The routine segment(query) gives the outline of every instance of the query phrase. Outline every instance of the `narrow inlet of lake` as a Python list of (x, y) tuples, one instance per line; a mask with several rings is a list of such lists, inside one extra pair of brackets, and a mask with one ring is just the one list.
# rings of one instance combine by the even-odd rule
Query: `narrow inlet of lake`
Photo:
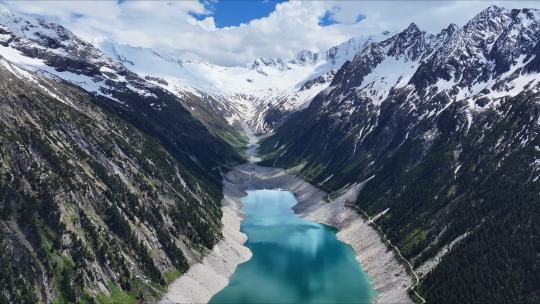
[(226, 303), (236, 304), (247, 303), (370, 303), (376, 294), (367, 275), (355, 259), (355, 253), (351, 246), (339, 241), (336, 236), (336, 229), (328, 226), (307, 221), (296, 216), (291, 209), (297, 202), (292, 192), (276, 190), (248, 190), (248, 195), (242, 199), (243, 205), (242, 210), (247, 217), (241, 224), (241, 231), (249, 236), (246, 245), (253, 253), (252, 258), (239, 266), (231, 277), (228, 285), (210, 300), (211, 304)]

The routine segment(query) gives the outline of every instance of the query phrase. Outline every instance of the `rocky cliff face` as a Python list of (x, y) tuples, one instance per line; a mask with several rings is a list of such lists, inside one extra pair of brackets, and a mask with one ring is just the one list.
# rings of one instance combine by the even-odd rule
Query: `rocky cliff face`
[(0, 78), (0, 281), (0, 302), (13, 303), (59, 302), (130, 301), (135, 299), (154, 301), (164, 292), (164, 286), (205, 254), (221, 237), (221, 166), (241, 160), (232, 147), (212, 129), (213, 118), (209, 116), (204, 122), (186, 108), (193, 100), (183, 99), (140, 77), (60, 26), (39, 19), (21, 18), (3, 10), (1, 15)]
[[(535, 10), (508, 10), (491, 6), (459, 29), (453, 24), (437, 35), (426, 34), (413, 24), (402, 32), (386, 40), (368, 45), (338, 71), (329, 87), (314, 98), (308, 108), (292, 115), (263, 145), (263, 150), (268, 154), (265, 164), (299, 168), (301, 173), (328, 190), (335, 190), (368, 180), (355, 204), (370, 215), (381, 214), (377, 222), (415, 267), (423, 278), (420, 290), (430, 302), (454, 302), (474, 300), (480, 302), (535, 301), (538, 291), (529, 278), (538, 271), (536, 263), (528, 264), (540, 250), (533, 240), (539, 238), (535, 207), (539, 203), (538, 192), (540, 186), (538, 161), (540, 157), (539, 90), (537, 63), (540, 28), (540, 13)], [(514, 282), (510, 292), (503, 286), (510, 281)], [(512, 280), (499, 280), (510, 275)]]
[[(127, 120), (145, 132), (157, 138), (181, 161), (207, 175), (214, 173), (213, 179), (220, 180), (218, 172), (207, 168), (214, 168), (226, 161), (238, 161), (236, 154), (225, 140), (208, 140), (198, 134), (208, 129), (217, 137), (224, 137), (222, 133), (230, 132), (232, 137), (239, 137), (230, 126), (226, 126), (211, 107), (205, 107), (212, 115), (208, 115), (192, 110), (194, 102), (204, 106), (207, 102), (202, 97), (191, 94), (176, 95), (158, 86), (159, 79), (144, 78), (128, 69), (119, 61), (107, 56), (100, 50), (79, 38), (60, 25), (47, 22), (39, 18), (19, 17), (4, 8), (0, 15), (0, 25), (2, 29), (0, 54), (11, 62), (49, 78), (62, 80), (75, 85), (92, 94), (100, 105)], [(187, 149), (194, 152), (187, 154)]]

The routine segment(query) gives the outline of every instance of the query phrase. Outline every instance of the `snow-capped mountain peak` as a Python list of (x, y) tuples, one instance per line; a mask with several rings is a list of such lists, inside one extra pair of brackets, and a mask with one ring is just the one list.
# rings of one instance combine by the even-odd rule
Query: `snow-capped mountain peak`
[(175, 94), (184, 94), (181, 92), (190, 92), (198, 94), (209, 94), (219, 100), (228, 100), (244, 110), (248, 104), (249, 110), (229, 116), (228, 120), (233, 121), (235, 116), (245, 116), (259, 129), (266, 129), (274, 121), (268, 121), (266, 113), (272, 111), (275, 120), (290, 112), (305, 107), (314, 96), (329, 85), (335, 73), (345, 61), (351, 60), (357, 52), (371, 43), (388, 37), (388, 32), (380, 35), (353, 38), (326, 51), (317, 53), (307, 50), (301, 51), (292, 59), (272, 58), (258, 58), (245, 66), (234, 66), (224, 67), (200, 60), (184, 59), (190, 55), (178, 50), (157, 50), (117, 44), (107, 41), (101, 43), (100, 47), (105, 53), (127, 65), (129, 69), (148, 79), (154, 79), (153, 82)]
[(248, 65), (249, 68), (254, 70), (258, 70), (263, 67), (267, 67), (274, 68), (280, 70), (284, 70), (288, 69), (288, 67), (286, 63), (280, 58), (263, 58), (262, 57), (255, 59), (253, 62)]
[(403, 32), (406, 35), (415, 35), (421, 33), (421, 32), (420, 28), (415, 24), (417, 23), (411, 22), (409, 25)]
[(291, 63), (298, 64), (302, 65), (313, 64), (317, 61), (318, 57), (318, 54), (308, 50), (302, 50), (290, 61)]
[(453, 23), (450, 24), (450, 25), (442, 30), (441, 31), (438, 35), (440, 37), (445, 37), (441, 39), (443, 39), (453, 36), (454, 34), (460, 30), (459, 26)]

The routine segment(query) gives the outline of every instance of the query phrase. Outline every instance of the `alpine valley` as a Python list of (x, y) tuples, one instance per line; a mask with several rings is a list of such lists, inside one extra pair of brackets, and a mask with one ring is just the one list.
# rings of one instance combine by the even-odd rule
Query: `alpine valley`
[(406, 273), (410, 301), (434, 303), (540, 303), (540, 10), (488, 7), (461, 27), (451, 24), (439, 33), (428, 33), (413, 23), (402, 31), (355, 37), (323, 52), (300, 51), (292, 58), (258, 58), (243, 66), (218, 66), (182, 50), (135, 47), (110, 40), (85, 42), (63, 26), (35, 16), (19, 14), (0, 3), (0, 287), (0, 303), (154, 303), (163, 298), (171, 284), (199, 265), (227, 240), (224, 207), (234, 173), (258, 160), (253, 153), (259, 139), (259, 166), (279, 168), (325, 192), (326, 207), (337, 210), (337, 204), (359, 216)]

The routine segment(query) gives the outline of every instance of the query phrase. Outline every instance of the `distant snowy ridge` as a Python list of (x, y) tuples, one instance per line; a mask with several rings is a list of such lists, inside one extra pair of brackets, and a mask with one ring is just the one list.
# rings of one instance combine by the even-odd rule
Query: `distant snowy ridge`
[[(153, 49), (118, 44), (109, 40), (98, 41), (93, 45), (82, 40), (61, 26), (33, 16), (18, 16), (2, 5), (0, 11), (0, 55), (10, 62), (29, 70), (36, 71), (53, 78), (58, 78), (78, 86), (91, 93), (122, 103), (118, 94), (135, 94), (145, 97), (157, 97), (152, 91), (161, 88), (184, 100), (196, 98), (202, 102), (201, 106), (220, 114), (231, 125), (245, 120), (258, 131), (269, 131), (274, 124), (284, 119), (288, 114), (308, 106), (313, 97), (328, 87), (337, 71), (344, 63), (353, 59), (356, 54), (370, 44), (389, 37), (389, 33), (371, 36), (353, 38), (326, 51), (317, 53), (304, 49), (291, 59), (271, 58), (257, 58), (244, 66), (219, 66), (204, 61), (186, 51)], [(148, 102), (154, 109), (159, 110), (164, 106), (158, 100)], [(204, 110), (188, 105), (188, 109), (197, 117)]]
[(224, 113), (231, 123), (236, 119), (248, 119), (257, 130), (268, 130), (272, 122), (268, 117), (269, 112), (280, 112), (279, 116), (305, 107), (313, 97), (328, 86), (337, 70), (348, 60), (352, 60), (355, 54), (369, 44), (387, 37), (389, 33), (379, 35), (353, 38), (324, 52), (316, 53), (306, 50), (300, 51), (294, 58), (287, 60), (276, 58), (258, 58), (244, 66), (225, 67), (194, 59), (180, 51), (151, 49), (118, 44), (107, 40), (101, 42), (99, 46), (106, 54), (124, 63), (129, 69), (150, 80), (175, 94), (184, 94), (181, 92), (190, 92), (194, 94), (207, 94), (218, 100), (231, 103), (238, 112)]

